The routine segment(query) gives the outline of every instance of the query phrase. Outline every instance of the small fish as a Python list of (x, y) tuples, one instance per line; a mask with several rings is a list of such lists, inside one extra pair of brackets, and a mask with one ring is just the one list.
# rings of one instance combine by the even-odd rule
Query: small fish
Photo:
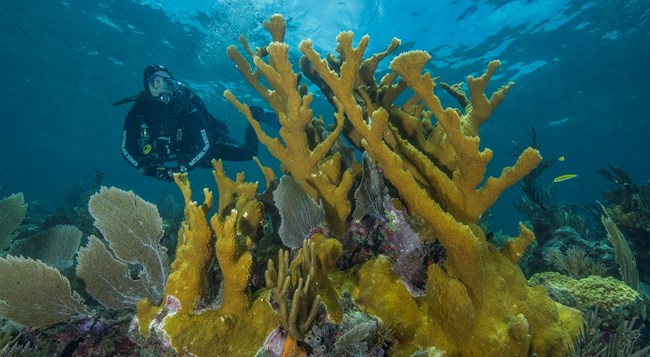
[(563, 174), (565, 175), (561, 175), (553, 179), (553, 182), (556, 183), (571, 179), (575, 178), (579, 175), (575, 174)]
[(560, 120), (552, 121), (548, 123), (548, 126), (554, 126), (563, 124), (571, 120), (571, 118), (567, 118), (569, 117), (561, 119)]
[(558, 161), (563, 162), (565, 161), (565, 156), (560, 156), (558, 159)]

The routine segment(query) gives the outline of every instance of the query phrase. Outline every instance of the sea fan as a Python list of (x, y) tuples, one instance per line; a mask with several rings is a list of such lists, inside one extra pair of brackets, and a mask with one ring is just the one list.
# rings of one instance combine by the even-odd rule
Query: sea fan
[[(91, 236), (87, 245), (80, 250), (78, 258), (77, 275), (85, 281), (87, 291), (105, 306), (117, 309), (126, 307), (133, 308), (140, 298), (147, 297), (156, 302), (161, 302), (169, 270), (169, 266), (166, 248), (159, 243), (163, 236), (162, 220), (155, 206), (131, 192), (112, 187), (110, 188), (103, 187), (91, 197), (88, 204), (89, 211), (95, 220), (95, 225), (102, 234), (107, 244), (95, 237)], [(129, 265), (136, 266), (140, 269), (137, 280), (131, 279)]]
[(13, 240), (18, 235), (15, 231), (25, 217), (27, 206), (24, 202), (24, 197), (22, 193), (18, 193), (4, 198), (0, 200), (0, 251), (3, 251)]
[(73, 259), (80, 245), (83, 233), (77, 228), (71, 225), (58, 225), (37, 233), (25, 239), (16, 242), (11, 249), (11, 255), (29, 257), (36, 260), (39, 260), (52, 267), (63, 270), (69, 267), (73, 264)]
[(273, 194), (275, 204), (280, 212), (281, 220), (281, 224), (279, 230), (279, 234), (283, 243), (290, 248), (300, 248), (304, 239), (307, 239), (321, 223), (324, 217), (324, 211), (321, 205), (317, 204), (300, 186), (291, 176), (283, 176), (278, 187)]
[(357, 222), (362, 220), (364, 217), (369, 216), (381, 221), (385, 222), (386, 219), (383, 213), (382, 200), (383, 177), (378, 168), (373, 166), (370, 158), (367, 152), (363, 153), (363, 169), (361, 182), (354, 195), (356, 206), (352, 216)]

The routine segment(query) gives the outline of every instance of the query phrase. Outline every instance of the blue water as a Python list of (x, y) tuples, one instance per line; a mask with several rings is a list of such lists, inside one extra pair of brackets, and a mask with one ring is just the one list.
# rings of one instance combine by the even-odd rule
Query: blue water
[[(556, 185), (556, 202), (593, 203), (610, 184), (596, 171), (611, 164), (625, 169), (638, 184), (649, 180), (650, 86), (650, 4), (647, 0), (573, 1), (565, 0), (405, 1), (238, 1), (234, 0), (152, 1), (96, 1), (0, 0), (1, 100), (3, 112), (0, 116), (0, 198), (15, 192), (23, 192), (27, 201), (41, 201), (57, 207), (66, 191), (78, 183), (90, 185), (97, 169), (104, 172), (102, 184), (131, 190), (151, 201), (163, 190), (179, 196), (174, 185), (139, 175), (120, 155), (122, 123), (130, 105), (114, 107), (111, 103), (141, 91), (143, 67), (151, 63), (164, 64), (182, 81), (202, 96), (211, 112), (228, 122), (234, 134), (245, 128), (245, 120), (222, 96), (224, 89), (231, 89), (241, 98), (250, 94), (249, 102), (259, 101), (224, 53), (228, 45), (237, 44), (240, 33), (254, 46), (264, 45), (268, 39), (260, 23), (274, 13), (282, 13), (288, 21), (287, 40), (296, 56), (299, 40), (310, 37), (319, 52), (333, 52), (338, 31), (353, 30), (359, 39), (364, 34), (371, 35), (367, 55), (384, 49), (394, 35), (402, 40), (401, 50), (418, 49), (429, 51), (433, 58), (428, 68), (447, 83), (461, 82), (468, 74), (481, 74), (490, 59), (500, 59), (503, 65), (493, 80), (495, 88), (513, 79), (517, 84), (490, 120), (481, 128), (482, 143), (496, 152), (489, 171), (494, 174), (514, 162), (511, 140), (527, 142), (526, 127), (535, 126), (544, 157), (566, 157), (543, 175), (540, 184), (550, 183), (555, 176), (572, 173), (580, 176)], [(518, 188), (511, 188), (494, 207), (494, 219), (499, 228), (510, 231), (521, 218), (511, 204), (520, 194)], [(209, 170), (194, 170), (190, 175), (198, 199), (201, 187), (215, 187)], [(229, 163), (225, 166), (230, 175), (245, 170), (250, 180), (262, 179), (254, 163)], [(260, 157), (267, 165), (277, 166), (277, 161), (262, 149)]]

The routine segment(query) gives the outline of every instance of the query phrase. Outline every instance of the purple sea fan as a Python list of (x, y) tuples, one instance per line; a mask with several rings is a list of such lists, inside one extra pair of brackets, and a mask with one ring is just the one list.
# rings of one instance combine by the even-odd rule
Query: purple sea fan
[(273, 357), (280, 357), (282, 354), (282, 350), (286, 339), (286, 335), (284, 334), (282, 328), (278, 327), (269, 334), (266, 339), (262, 347), (258, 352), (258, 356)]
[(95, 322), (93, 318), (89, 317), (85, 317), (85, 318), (81, 320), (78, 324), (78, 328), (80, 333), (84, 334), (90, 332)]
[(397, 255), (403, 255), (422, 248), (422, 244), (419, 238), (419, 233), (414, 231), (406, 220), (403, 211), (396, 209), (392, 204), (390, 197), (384, 197), (383, 205), (388, 222), (382, 226), (381, 229), (388, 242), (395, 250)]
[(388, 222), (380, 228), (392, 250), (389, 255), (395, 262), (393, 269), (413, 296), (418, 296), (425, 292), (423, 289), (425, 282), (427, 265), (425, 264), (426, 254), (424, 247), (419, 237), (419, 233), (413, 230), (407, 221), (403, 211), (396, 209), (392, 204), (389, 198), (383, 201), (384, 208), (387, 213)]

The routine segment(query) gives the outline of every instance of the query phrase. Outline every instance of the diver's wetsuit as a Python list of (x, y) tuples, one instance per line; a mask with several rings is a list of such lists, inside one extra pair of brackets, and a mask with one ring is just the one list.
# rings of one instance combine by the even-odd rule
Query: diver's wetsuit
[(209, 113), (201, 99), (188, 88), (181, 86), (171, 97), (166, 105), (159, 97), (153, 97), (146, 91), (142, 92), (129, 112), (125, 120), (122, 142), (122, 153), (127, 161), (146, 175), (169, 181), (173, 172), (189, 171), (196, 167), (211, 167), (211, 160), (215, 158), (233, 161), (241, 161), (250, 160), (257, 152), (259, 142), (250, 126), (246, 129), (245, 143), (241, 143), (230, 137), (226, 124)]

